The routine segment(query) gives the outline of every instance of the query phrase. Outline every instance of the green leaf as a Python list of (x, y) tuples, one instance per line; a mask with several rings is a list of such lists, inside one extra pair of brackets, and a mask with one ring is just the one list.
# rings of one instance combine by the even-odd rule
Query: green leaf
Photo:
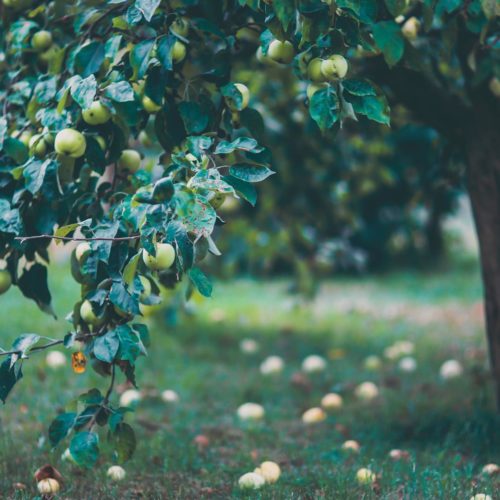
[(289, 26), (291, 22), (295, 17), (296, 13), (296, 0), (273, 0), (272, 4), (277, 17), (280, 21), (285, 31), (287, 31)]
[(364, 96), (360, 97), (354, 96), (349, 98), (349, 101), (352, 105), (355, 112), (363, 115), (372, 120), (386, 125), (390, 125), (390, 109), (384, 96)]
[(40, 336), (36, 334), (22, 334), (13, 342), (12, 346), (12, 350), (21, 353), (21, 357), (24, 357), (32, 346), (36, 344), (40, 340)]
[(8, 127), (8, 123), (6, 118), (2, 116), (1, 118), (0, 116), (0, 150), (2, 150), (4, 141), (6, 136), (7, 136)]
[(75, 223), (59, 227), (54, 233), (55, 236), (65, 237), (75, 230), (79, 227), (87, 227), (91, 225), (92, 219), (87, 219), (84, 221)]
[(114, 330), (119, 338), (120, 346), (116, 358), (123, 361), (129, 361), (131, 365), (134, 365), (137, 358), (141, 355), (146, 355), (146, 350), (139, 336), (127, 325), (120, 325)]
[(192, 266), (194, 257), (193, 252), (193, 245), (188, 235), (186, 226), (182, 223), (178, 221), (172, 221), (167, 225), (166, 238), (166, 242), (175, 243), (177, 250), (177, 255), (179, 258), (182, 270), (186, 271), (188, 269)]
[(256, 140), (252, 138), (248, 137), (240, 137), (235, 140), (230, 142), (222, 140), (217, 146), (213, 154), (227, 154), (231, 153), (236, 150), (241, 150), (256, 153), (262, 152), (264, 148), (259, 146)]
[(441, 17), (445, 13), (451, 13), (463, 5), (463, 0), (438, 0), (437, 5), (436, 3), (435, 10), (436, 16)]
[(27, 297), (35, 301), (41, 310), (56, 317), (51, 305), (51, 295), (48, 288), (47, 275), (47, 268), (40, 263), (36, 263), (28, 269), (25, 269), (18, 281), (18, 285), (22, 293)]
[(99, 438), (97, 434), (92, 432), (83, 431), (76, 434), (71, 441), (69, 449), (72, 456), (77, 464), (89, 468), (96, 464), (99, 454)]
[(149, 40), (144, 40), (135, 45), (130, 53), (130, 63), (134, 71), (132, 79), (142, 78), (145, 74), (148, 66), (151, 52), (155, 43), (154, 38)]
[(121, 81), (112, 83), (105, 89), (104, 94), (111, 99), (117, 102), (126, 102), (134, 100), (134, 94), (133, 90), (131, 86), (128, 82), (124, 81)]
[(12, 137), (5, 137), (3, 144), (3, 150), (5, 154), (14, 160), (18, 164), (22, 164), (27, 161), (29, 156), (28, 149), (21, 141), (16, 138)]
[(401, 27), (393, 21), (383, 21), (372, 26), (372, 31), (376, 44), (381, 50), (388, 65), (393, 66), (399, 62), (403, 56), (404, 52), (404, 38), (401, 32)]
[(132, 296), (128, 291), (125, 285), (122, 281), (114, 281), (109, 294), (109, 300), (122, 311), (136, 315), (140, 313), (138, 303), (138, 299), (136, 296)]
[(97, 359), (106, 363), (112, 363), (114, 360), (119, 348), (119, 341), (115, 332), (113, 331), (109, 331), (103, 335), (96, 338), (93, 348), (93, 353)]
[(21, 364), (15, 364), (16, 358), (13, 358), (13, 355), (8, 355), (5, 359), (0, 366), (0, 399), (5, 403), (8, 395), (16, 383), (21, 379), (23, 375), (22, 373)]
[(213, 288), (212, 284), (209, 279), (200, 269), (195, 267), (188, 271), (188, 275), (191, 281), (195, 286), (200, 293), (201, 294), (206, 297), (211, 297)]
[(343, 88), (348, 92), (353, 95), (360, 96), (376, 96), (377, 92), (371, 83), (367, 80), (362, 80), (351, 79), (347, 80), (343, 80), (342, 83)]
[(97, 72), (100, 68), (104, 60), (105, 55), (104, 44), (98, 41), (94, 41), (80, 47), (75, 54), (74, 62), (76, 71), (84, 78), (85, 78)]
[(160, 4), (162, 0), (136, 0), (135, 4), (134, 4), (137, 9), (142, 13), (146, 21), (150, 22), (156, 10)]
[(85, 78), (80, 80), (71, 85), (70, 89), (71, 95), (77, 104), (83, 109), (89, 108), (94, 100), (97, 90), (97, 82), (95, 77), (93, 74)]
[(275, 173), (273, 171), (266, 167), (249, 164), (235, 164), (230, 167), (229, 172), (232, 176), (243, 181), (250, 182), (259, 182), (264, 180)]
[(325, 130), (331, 128), (336, 123), (339, 118), (337, 95), (333, 88), (329, 86), (330, 87), (316, 91), (310, 100), (309, 109), (310, 114), (313, 119), (318, 125), (321, 130)]
[(210, 118), (201, 105), (193, 101), (189, 102), (185, 101), (178, 104), (178, 109), (184, 124), (186, 130), (189, 135), (202, 133), (206, 128)]
[(110, 435), (114, 446), (116, 456), (119, 463), (123, 463), (131, 458), (136, 448), (136, 437), (133, 429), (128, 423), (118, 423), (115, 428), (114, 432)]
[(48, 436), (52, 447), (56, 447), (69, 433), (73, 427), (74, 423), (75, 423), (76, 413), (62, 413), (55, 418), (50, 425), (48, 431)]
[(391, 15), (395, 17), (403, 13), (407, 6), (407, 1), (405, 0), (385, 0), (385, 3)]
[(243, 98), (242, 94), (238, 89), (235, 84), (229, 83), (221, 88), (221, 92), (224, 97), (229, 100), (234, 108), (238, 110), (242, 110)]
[(158, 39), (157, 46), (157, 56), (165, 70), (170, 71), (173, 69), (172, 49), (177, 39), (174, 35), (170, 34), (162, 36)]
[(253, 206), (255, 206), (257, 199), (257, 193), (256, 189), (254, 185), (250, 183), (237, 178), (230, 175), (222, 177), (226, 182), (233, 187), (238, 195), (242, 197), (246, 200)]
[(42, 187), (47, 171), (54, 171), (57, 169), (57, 163), (50, 159), (43, 162), (34, 158), (29, 161), (23, 171), (23, 175), (25, 179), (26, 189), (33, 194), (38, 193)]
[(132, 257), (126, 265), (123, 272), (123, 279), (125, 283), (129, 286), (131, 286), (134, 280), (137, 269), (141, 254), (138, 252)]

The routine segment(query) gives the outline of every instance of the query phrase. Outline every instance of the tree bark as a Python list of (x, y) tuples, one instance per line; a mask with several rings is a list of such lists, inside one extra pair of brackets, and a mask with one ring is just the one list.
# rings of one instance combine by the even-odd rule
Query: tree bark
[(499, 124), (492, 111), (483, 109), (482, 113), (479, 109), (466, 135), (467, 173), (468, 188), (472, 206), (480, 248), (481, 267), (484, 292), (484, 301), (487, 335), (492, 374), (494, 382), (497, 405), (500, 411), (500, 132)]

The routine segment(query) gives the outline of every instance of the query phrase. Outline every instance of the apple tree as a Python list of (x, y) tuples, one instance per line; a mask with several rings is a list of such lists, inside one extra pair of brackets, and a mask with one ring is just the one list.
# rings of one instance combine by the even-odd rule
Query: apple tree
[[(0, 290), (5, 292), (12, 283), (47, 313), (54, 314), (47, 282), (48, 247), (51, 241), (79, 241), (71, 259), (71, 273), (82, 289), (69, 316), (69, 333), (59, 338), (43, 338), (35, 333), (24, 333), (0, 353), (0, 396), (3, 401), (22, 376), (29, 356), (60, 344), (72, 350), (73, 369), (77, 375), (89, 367), (110, 380), (107, 389), (92, 388), (79, 396), (78, 410), (58, 415), (48, 430), (52, 447), (69, 438), (71, 457), (81, 465), (92, 466), (98, 458), (101, 429), (105, 429), (120, 462), (130, 457), (135, 447), (134, 431), (126, 421), (127, 408), (116, 406), (112, 395), (119, 376), (136, 385), (136, 363), (150, 345), (147, 327), (140, 321), (141, 309), (158, 301), (158, 281), (174, 286), (185, 279), (203, 295), (210, 295), (212, 286), (199, 264), (208, 253), (220, 254), (212, 237), (214, 227), (225, 222), (217, 211), (226, 197), (238, 197), (256, 203), (256, 184), (272, 175), (270, 152), (252, 136), (253, 123), (259, 120), (259, 104), (243, 83), (233, 78), (240, 59), (236, 35), (243, 27), (256, 32), (260, 40), (259, 58), (288, 66), (310, 85), (307, 100), (309, 114), (321, 130), (336, 130), (353, 118), (389, 125), (389, 98), (400, 100), (419, 117), (466, 148), (470, 167), (471, 193), (476, 209), (485, 271), (488, 317), (494, 372), (500, 381), (500, 296), (496, 293), (497, 211), (494, 113), (499, 81), (495, 78), (496, 22), (495, 4), (489, 1), (424, 0), (420, 1), (377, 0), (325, 2), (317, 0), (142, 0), (78, 1), (3, 0), (1, 7), (0, 115)], [(433, 60), (439, 53), (447, 63)]]

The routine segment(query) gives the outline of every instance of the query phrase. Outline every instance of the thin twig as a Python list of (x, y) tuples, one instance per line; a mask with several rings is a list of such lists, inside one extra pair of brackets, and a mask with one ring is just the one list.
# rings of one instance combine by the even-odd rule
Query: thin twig
[(136, 235), (124, 237), (97, 237), (89, 238), (67, 237), (53, 235), (43, 234), (44, 235), (39, 235), (20, 237), (15, 237), (14, 239), (19, 241), (24, 242), (28, 240), (45, 239), (55, 239), (65, 241), (126, 241), (135, 240), (140, 238), (140, 235)]
[[(61, 344), (65, 341), (61, 339), (62, 340), (56, 340), (47, 344), (40, 346), (36, 346), (30, 349), (29, 352), (33, 352), (47, 349), (48, 348), (57, 345)], [(13, 350), (11, 351), (4, 351), (0, 352), (0, 356), (10, 355), (15, 354), (19, 354), (23, 352), (22, 350)]]

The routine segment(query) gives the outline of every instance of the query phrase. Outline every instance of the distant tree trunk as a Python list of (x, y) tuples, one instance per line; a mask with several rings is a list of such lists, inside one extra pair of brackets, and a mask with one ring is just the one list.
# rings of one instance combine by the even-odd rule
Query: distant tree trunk
[(495, 393), (498, 407), (500, 411), (500, 136), (498, 123), (493, 110), (485, 110), (471, 124), (466, 137), (466, 144), (468, 163), (467, 180), (480, 248), (481, 268), (482, 272), (487, 335), (492, 373), (495, 385)]
[(442, 226), (442, 222), (443, 212), (440, 208), (433, 205), (430, 211), (429, 217), (426, 223), (425, 231), (426, 235), (427, 253), (428, 258), (433, 262), (439, 261), (443, 258), (445, 249)]

